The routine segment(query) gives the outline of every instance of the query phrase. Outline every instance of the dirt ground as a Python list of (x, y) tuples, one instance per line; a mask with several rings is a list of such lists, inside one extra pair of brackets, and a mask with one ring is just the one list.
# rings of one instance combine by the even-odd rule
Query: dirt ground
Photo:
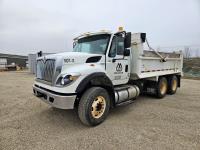
[(186, 79), (182, 80), (182, 87), (178, 90), (176, 95), (168, 95), (163, 99), (156, 99), (152, 97), (144, 96), (138, 98), (133, 104), (113, 109), (104, 123), (96, 127), (87, 127), (81, 124), (75, 111), (71, 110), (61, 110), (52, 108), (32, 95), (32, 85), (34, 78), (34, 76), (26, 72), (0, 72), (0, 150), (9, 150), (18, 149), (23, 150), (66, 149), (142, 149), (140, 150), (148, 149), (159, 150), (163, 149), (198, 150), (200, 149), (200, 80), (190, 80)]

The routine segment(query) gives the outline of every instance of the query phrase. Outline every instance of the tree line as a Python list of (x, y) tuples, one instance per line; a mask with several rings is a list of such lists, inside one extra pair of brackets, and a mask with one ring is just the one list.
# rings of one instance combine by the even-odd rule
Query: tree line
[(192, 58), (196, 57), (194, 58), (199, 58), (200, 56), (200, 47), (185, 46), (183, 52), (184, 58), (188, 59), (192, 57)]

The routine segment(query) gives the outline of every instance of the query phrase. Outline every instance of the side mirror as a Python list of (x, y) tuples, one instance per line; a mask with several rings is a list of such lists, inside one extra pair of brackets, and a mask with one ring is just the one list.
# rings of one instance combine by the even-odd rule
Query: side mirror
[(130, 50), (129, 49), (125, 49), (124, 52), (124, 56), (130, 56)]
[(131, 47), (131, 32), (127, 32), (125, 37), (125, 41), (124, 42), (125, 48), (127, 48)]
[(73, 45), (73, 49), (76, 45), (76, 42), (74, 40)]
[(42, 57), (43, 53), (42, 51), (39, 51), (37, 54), (38, 57)]
[(141, 39), (143, 43), (146, 41), (146, 33), (141, 33)]

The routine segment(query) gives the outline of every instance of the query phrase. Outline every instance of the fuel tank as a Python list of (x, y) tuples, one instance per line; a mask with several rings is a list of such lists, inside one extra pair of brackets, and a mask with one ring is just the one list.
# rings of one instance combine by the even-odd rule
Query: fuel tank
[(123, 85), (125, 86), (116, 87), (115, 90), (115, 100), (116, 104), (131, 100), (135, 99), (139, 96), (140, 92), (139, 87), (135, 85)]

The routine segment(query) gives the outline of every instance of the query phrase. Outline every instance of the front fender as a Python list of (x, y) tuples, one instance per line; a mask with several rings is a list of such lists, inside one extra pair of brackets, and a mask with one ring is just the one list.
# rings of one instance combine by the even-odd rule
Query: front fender
[(112, 105), (113, 106), (115, 99), (114, 91), (114, 87), (111, 80), (109, 78), (104, 72), (97, 72), (93, 73), (87, 76), (81, 81), (76, 89), (76, 92), (80, 98), (84, 92), (88, 89), (93, 86), (97, 86), (105, 88), (108, 92), (108, 93), (110, 96), (111, 101)]

